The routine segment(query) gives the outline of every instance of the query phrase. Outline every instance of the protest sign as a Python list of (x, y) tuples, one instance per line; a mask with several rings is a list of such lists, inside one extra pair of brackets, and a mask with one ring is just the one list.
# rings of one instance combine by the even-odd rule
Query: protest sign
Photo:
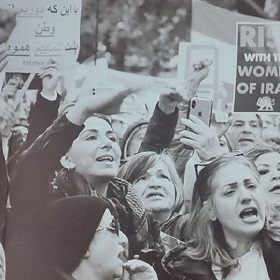
[(31, 73), (39, 72), (40, 67), (49, 62), (51, 58), (55, 59), (60, 65), (62, 72), (74, 66), (79, 52), (80, 38), (81, 0), (62, 0), (58, 1), (52, 0), (47, 1), (41, 0), (27, 0), (23, 1), (19, 0), (3, 0), (0, 5), (1, 8), (10, 9), (17, 12), (16, 20), (17, 24), (6, 45), (10, 53), (9, 63), (5, 69), (6, 72), (16, 72)]
[(280, 113), (280, 54), (279, 50), (280, 42), (279, 37), (280, 27), (279, 23), (272, 22), (270, 23), (238, 23), (237, 28), (237, 57), (236, 78), (234, 104), (234, 112), (261, 112)]
[[(216, 97), (215, 95), (218, 91), (218, 86), (219, 76), (218, 67), (219, 63), (218, 58), (218, 50), (215, 46), (211, 45), (205, 45), (193, 44), (185, 42), (181, 42), (179, 45), (178, 59), (177, 78), (177, 84), (179, 88), (182, 87), (186, 89), (186, 98), (189, 99), (196, 95), (203, 98), (210, 99), (215, 101)], [(198, 87), (197, 92), (194, 92), (194, 87), (196, 87), (192, 83), (197, 81), (194, 72), (196, 65), (200, 65), (200, 61), (207, 61), (209, 64), (209, 72), (206, 78), (202, 80)], [(215, 108), (215, 102), (214, 103)]]

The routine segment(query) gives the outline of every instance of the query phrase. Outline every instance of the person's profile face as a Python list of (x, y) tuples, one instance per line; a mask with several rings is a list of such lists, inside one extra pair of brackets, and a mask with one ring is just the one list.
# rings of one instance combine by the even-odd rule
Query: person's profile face
[(85, 127), (78, 137), (74, 141), (68, 153), (68, 157), (75, 164), (75, 170), (86, 178), (91, 180), (97, 177), (105, 177), (110, 179), (116, 176), (117, 174), (120, 162), (121, 152), (117, 137), (109, 124), (104, 120), (98, 117), (91, 117), (85, 121)]
[(257, 174), (246, 165), (235, 161), (233, 161), (224, 166), (219, 169), (212, 179), (211, 185), (213, 189), (213, 199), (215, 210), (215, 216), (213, 220), (217, 220), (221, 223), (226, 239), (237, 240), (241, 238), (249, 241), (257, 235), (261, 231), (264, 226), (265, 218), (265, 203), (264, 192), (260, 185)]
[(173, 183), (171, 179), (170, 173), (166, 164), (161, 160), (157, 160), (152, 167), (147, 170), (147, 172), (139, 176), (133, 183), (134, 188), (136, 191), (146, 210), (155, 213), (163, 212), (168, 211), (172, 212), (174, 208), (175, 198), (175, 188)]
[(227, 132), (227, 134), (233, 149), (236, 150), (241, 150), (243, 151), (249, 149), (255, 142), (260, 140), (261, 138), (261, 129), (259, 120), (256, 114), (254, 113), (234, 113), (233, 117), (233, 121)]
[(261, 185), (264, 190), (265, 191), (268, 202), (275, 203), (280, 203), (280, 154), (277, 152), (269, 152), (271, 153), (266, 153), (259, 156), (255, 161), (255, 163), (259, 172), (260, 176), (260, 181)]
[[(117, 234), (114, 228), (114, 223), (112, 223), (114, 218), (108, 209), (106, 209), (100, 222), (98, 226), (95, 234), (93, 239), (90, 244), (87, 252), (85, 256), (85, 261), (95, 276), (98, 275), (100, 279), (111, 279), (120, 278), (123, 273), (124, 244), (124, 239), (126, 243), (127, 239), (123, 233), (119, 232)], [(126, 238), (125, 240), (123, 236)]]
[(135, 131), (133, 135), (130, 139), (127, 145), (127, 149), (126, 154), (127, 152), (126, 156), (130, 156), (135, 154), (139, 152), (139, 149), (143, 139), (144, 139), (145, 133), (147, 128), (146, 126), (142, 126)]

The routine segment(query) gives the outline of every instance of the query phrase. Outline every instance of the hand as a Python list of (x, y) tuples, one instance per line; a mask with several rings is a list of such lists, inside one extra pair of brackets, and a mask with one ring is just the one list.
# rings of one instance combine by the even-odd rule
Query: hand
[(132, 280), (157, 280), (158, 278), (156, 273), (152, 266), (147, 263), (137, 259), (133, 259), (123, 264), (124, 269), (128, 272), (130, 276), (129, 279)]
[(69, 111), (67, 114), (67, 118), (73, 123), (77, 125), (82, 125), (87, 118), (91, 116), (95, 113), (101, 113), (109, 115), (118, 113), (124, 98), (125, 98), (133, 92), (128, 90), (124, 90), (118, 92), (114, 94), (110, 93), (104, 93), (101, 95), (94, 95), (87, 97), (83, 99), (79, 99), (73, 107)]
[(7, 123), (12, 123), (14, 122), (15, 114), (15, 110), (14, 110), (12, 102), (5, 102), (2, 98), (0, 101), (0, 119), (1, 121), (5, 121)]
[(15, 79), (10, 79), (7, 84), (3, 87), (2, 92), (4, 99), (7, 102), (8, 99), (14, 99), (15, 96), (17, 92), (18, 88), (21, 82)]
[(187, 126), (191, 130), (184, 130), (179, 132), (182, 137), (180, 140), (183, 144), (189, 146), (195, 150), (202, 161), (203, 160), (215, 156), (222, 154), (222, 149), (221, 151), (219, 140), (214, 130), (210, 128), (205, 124), (201, 120), (194, 116), (190, 116), (190, 119), (181, 118), (183, 124)]
[(0, 102), (0, 133), (3, 135), (9, 135), (11, 127), (15, 124), (16, 120), (16, 113), (14, 109), (12, 100), (11, 99), (6, 102), (1, 97)]
[(186, 85), (189, 98), (194, 97), (201, 82), (208, 76), (209, 72), (209, 67), (213, 62), (212, 60), (204, 59), (205, 60), (201, 60), (198, 64), (194, 64), (193, 66), (193, 70), (187, 79), (187, 85)]
[(166, 114), (170, 114), (173, 113), (177, 105), (178, 106), (183, 100), (183, 96), (180, 92), (176, 91), (173, 89), (169, 88), (165, 88), (161, 93), (159, 97), (159, 107), (162, 112)]
[(16, 25), (16, 13), (10, 10), (0, 8), (0, 44), (1, 44), (7, 41), (9, 37)]
[(211, 125), (215, 130), (218, 137), (219, 138), (226, 133), (231, 124), (232, 120), (232, 118), (229, 118), (229, 114), (225, 112), (221, 111), (213, 110), (212, 114)]
[(42, 84), (43, 88), (42, 90), (45, 95), (48, 95), (52, 96), (57, 87), (59, 82), (61, 78), (61, 74), (59, 68), (59, 66), (56, 61), (55, 61), (51, 59), (49, 63), (45, 66), (43, 67), (41, 72), (39, 73), (38, 73), (40, 78), (42, 79)]

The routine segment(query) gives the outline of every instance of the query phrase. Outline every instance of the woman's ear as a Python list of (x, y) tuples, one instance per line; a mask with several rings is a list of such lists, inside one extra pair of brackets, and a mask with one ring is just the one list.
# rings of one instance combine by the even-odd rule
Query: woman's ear
[(83, 257), (83, 258), (87, 259), (85, 258), (89, 258), (90, 254), (89, 250), (87, 250)]
[(60, 160), (61, 165), (65, 168), (69, 170), (74, 169), (75, 169), (75, 165), (73, 161), (70, 158), (68, 154), (67, 154), (63, 156), (62, 156)]
[(203, 203), (203, 207), (207, 208), (207, 209), (209, 212), (209, 219), (212, 221), (216, 221), (217, 219), (215, 212), (215, 210), (213, 206), (211, 206), (209, 201), (204, 201)]

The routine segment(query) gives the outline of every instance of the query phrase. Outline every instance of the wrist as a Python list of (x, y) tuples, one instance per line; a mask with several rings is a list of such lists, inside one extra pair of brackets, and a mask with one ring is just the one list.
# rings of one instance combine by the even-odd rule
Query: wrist
[(41, 92), (41, 96), (50, 101), (53, 101), (57, 99), (58, 94), (56, 90), (47, 90), (43, 89)]
[(172, 105), (170, 106), (163, 104), (160, 102), (158, 104), (159, 109), (164, 113), (169, 115), (170, 114), (174, 113), (176, 106), (172, 106)]

